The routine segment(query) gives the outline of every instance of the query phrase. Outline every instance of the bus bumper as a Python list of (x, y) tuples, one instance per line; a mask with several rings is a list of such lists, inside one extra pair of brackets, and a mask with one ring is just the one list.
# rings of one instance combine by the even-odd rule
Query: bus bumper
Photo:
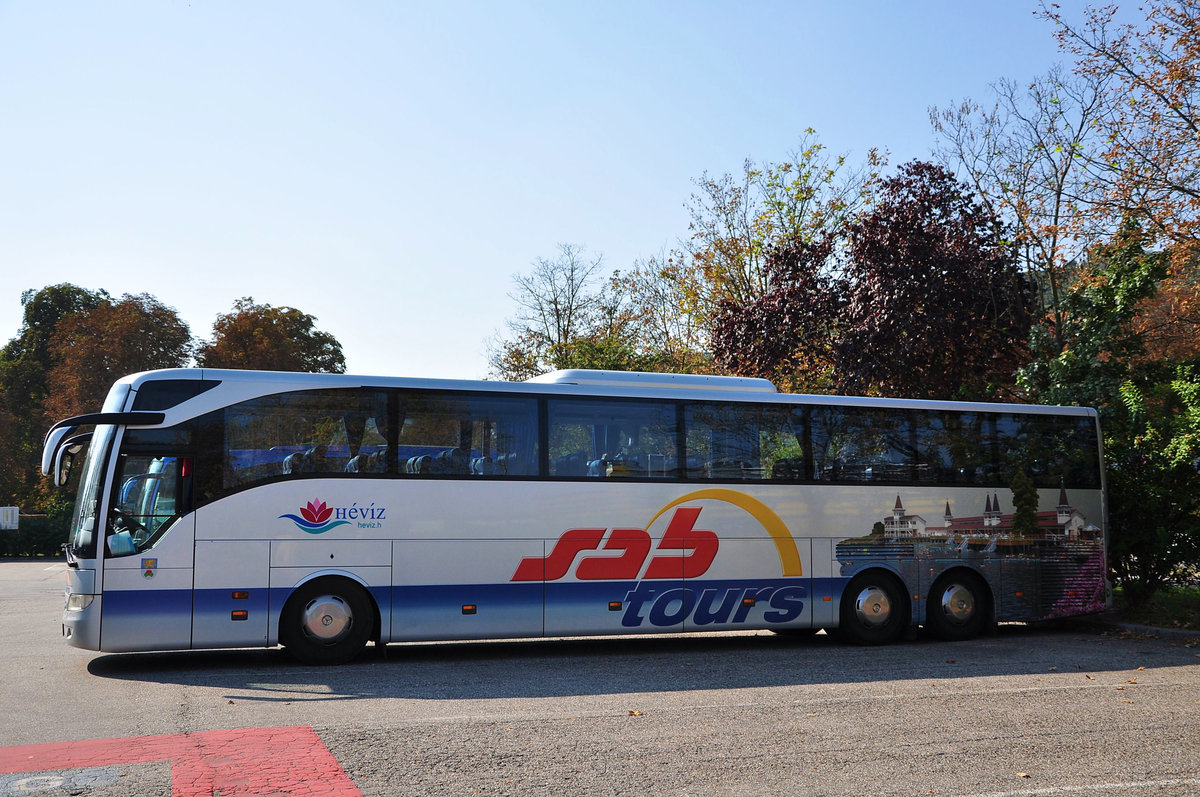
[(99, 651), (100, 636), (101, 596), (94, 593), (95, 571), (87, 570), (69, 570), (62, 619), (62, 633), (68, 644), (80, 648)]

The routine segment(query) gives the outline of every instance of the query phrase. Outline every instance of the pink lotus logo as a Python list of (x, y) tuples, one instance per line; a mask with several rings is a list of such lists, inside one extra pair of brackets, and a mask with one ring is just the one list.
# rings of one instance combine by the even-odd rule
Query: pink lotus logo
[(289, 514), (279, 515), (280, 519), (288, 519), (294, 522), (297, 527), (310, 534), (320, 534), (338, 526), (350, 524), (348, 520), (338, 520), (329, 522), (334, 510), (318, 499), (314, 499), (300, 509), (300, 516)]

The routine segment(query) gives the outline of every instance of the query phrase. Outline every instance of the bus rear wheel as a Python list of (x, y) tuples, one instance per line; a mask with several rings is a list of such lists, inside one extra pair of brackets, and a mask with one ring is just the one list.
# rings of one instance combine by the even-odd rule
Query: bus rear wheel
[(840, 609), (839, 635), (851, 643), (859, 645), (879, 645), (893, 642), (901, 636), (908, 624), (909, 610), (905, 591), (896, 577), (883, 571), (873, 571), (860, 574), (851, 580), (843, 594)]
[(960, 570), (945, 575), (936, 582), (928, 595), (926, 610), (926, 623), (931, 632), (940, 639), (952, 641), (973, 638), (982, 631), (989, 615), (988, 593), (982, 579), (968, 571)]
[(355, 658), (363, 649), (373, 629), (373, 612), (370, 598), (362, 587), (349, 579), (332, 577), (317, 579), (300, 586), (288, 600), (281, 615), (279, 634), (280, 641), (294, 657), (303, 663), (326, 665), (345, 663)]

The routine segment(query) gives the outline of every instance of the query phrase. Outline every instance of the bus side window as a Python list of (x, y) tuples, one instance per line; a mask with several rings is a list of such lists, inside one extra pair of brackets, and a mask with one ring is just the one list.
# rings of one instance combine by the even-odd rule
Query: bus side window
[(708, 480), (725, 481), (762, 480), (764, 472), (761, 447), (764, 415), (764, 409), (750, 405), (697, 404), (685, 407), (688, 477)]
[(548, 402), (548, 417), (550, 476), (558, 477), (625, 478), (676, 478), (679, 474), (678, 451), (678, 433), (675, 406), (664, 402), (578, 399), (574, 400), (552, 400)]
[(107, 532), (107, 549), (110, 556), (125, 556), (135, 554), (152, 546), (169, 528), (172, 522), (190, 508), (191, 457), (143, 454), (122, 452), (119, 458), (117, 476)]
[(537, 470), (537, 400), (524, 398), (469, 395), (454, 393), (403, 393), (400, 399), (402, 419), (398, 442), (401, 474), (409, 476), (499, 477), (533, 475)]

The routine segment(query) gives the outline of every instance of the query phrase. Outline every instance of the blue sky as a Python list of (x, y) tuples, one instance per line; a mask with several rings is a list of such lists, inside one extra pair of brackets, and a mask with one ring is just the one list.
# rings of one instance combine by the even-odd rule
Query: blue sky
[(810, 126), (830, 149), (860, 159), (871, 146), (889, 150), (891, 166), (931, 153), (928, 107), (988, 96), (988, 84), (1001, 77), (1030, 79), (1061, 59), (1049, 30), (1027, 2), (425, 2), (47, 2), (0, 0), (0, 342), (20, 329), (20, 291), (66, 281), (115, 294), (149, 292), (176, 309), (199, 337), (241, 296), (310, 313), (342, 342), (352, 373), (478, 378), (486, 374), (485, 341), (512, 313), (511, 276), (564, 243), (582, 245), (617, 269), (664, 250), (687, 234), (686, 203), (697, 176), (738, 170), (743, 160), (780, 161)]

